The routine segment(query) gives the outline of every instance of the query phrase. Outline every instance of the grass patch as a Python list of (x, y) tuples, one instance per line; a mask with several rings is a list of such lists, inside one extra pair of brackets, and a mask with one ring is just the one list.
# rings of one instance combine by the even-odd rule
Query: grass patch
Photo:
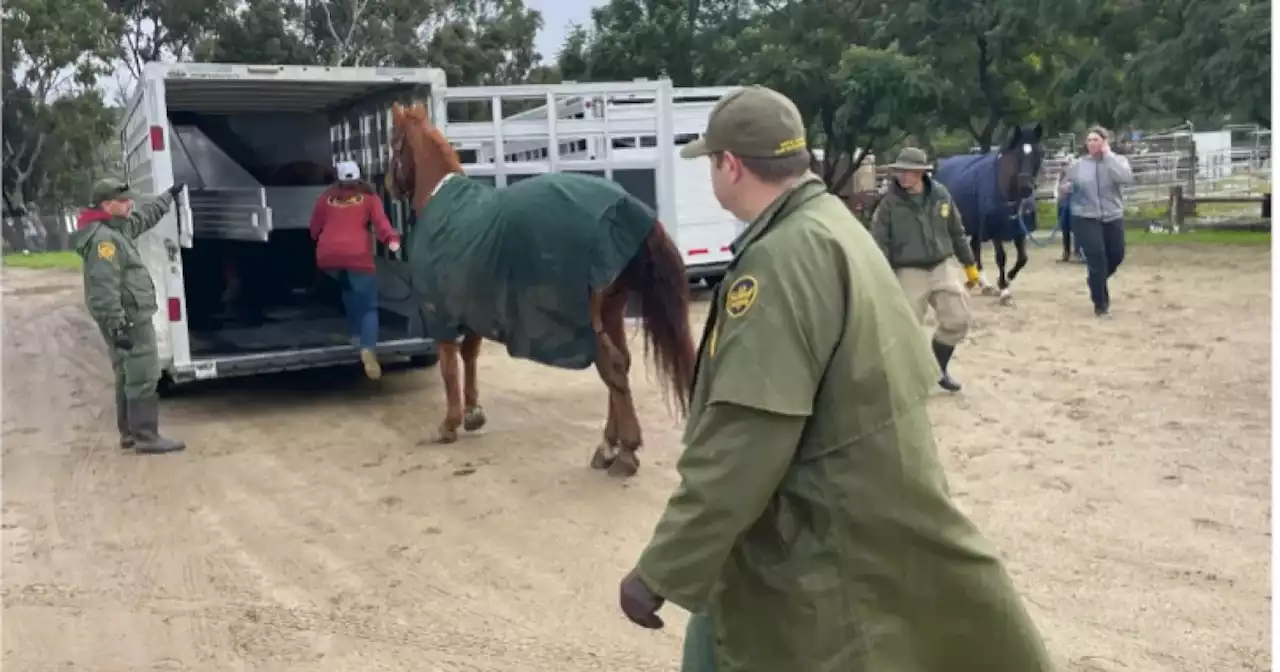
[(71, 251), (58, 251), (56, 252), (41, 252), (28, 254), (16, 253), (10, 253), (3, 256), (3, 265), (12, 268), (77, 270), (82, 269), (82, 260), (78, 253)]
[(1199, 230), (1187, 231), (1175, 234), (1163, 233), (1153, 233), (1143, 230), (1132, 230), (1126, 231), (1126, 243), (1137, 245), (1183, 245), (1202, 244), (1225, 245), (1270, 246), (1272, 233), (1263, 231)]

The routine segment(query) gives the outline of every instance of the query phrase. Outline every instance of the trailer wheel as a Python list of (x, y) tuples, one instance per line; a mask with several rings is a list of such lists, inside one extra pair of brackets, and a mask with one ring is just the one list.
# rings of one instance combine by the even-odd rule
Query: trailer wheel
[(157, 393), (160, 398), (169, 398), (173, 396), (178, 392), (179, 386), (173, 380), (169, 374), (166, 372), (162, 374), (157, 386)]
[(411, 356), (409, 359), (409, 365), (413, 368), (428, 368), (434, 366), (438, 363), (438, 354), (434, 352), (430, 354)]

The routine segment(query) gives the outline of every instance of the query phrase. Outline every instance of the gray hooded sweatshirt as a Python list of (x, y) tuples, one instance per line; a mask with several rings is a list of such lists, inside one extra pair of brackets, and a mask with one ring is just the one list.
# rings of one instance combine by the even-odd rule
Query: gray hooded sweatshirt
[(1122, 219), (1124, 214), (1122, 187), (1132, 183), (1134, 179), (1130, 164), (1126, 158), (1112, 153), (1107, 153), (1098, 158), (1087, 155), (1073, 162), (1066, 170), (1065, 179), (1073, 186), (1069, 198), (1072, 217), (1097, 219), (1111, 221)]

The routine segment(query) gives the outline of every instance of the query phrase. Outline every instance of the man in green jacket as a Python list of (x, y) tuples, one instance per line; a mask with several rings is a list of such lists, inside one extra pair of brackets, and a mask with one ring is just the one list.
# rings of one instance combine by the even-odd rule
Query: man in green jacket
[(933, 307), (937, 316), (938, 326), (932, 337), (932, 350), (942, 372), (938, 384), (948, 391), (957, 392), (962, 388), (948, 373), (948, 365), (956, 347), (967, 334), (971, 321), (967, 294), (953, 259), (962, 265), (969, 284), (978, 282), (979, 273), (958, 212), (945, 186), (931, 179), (927, 172), (931, 167), (923, 150), (916, 148), (904, 148), (896, 161), (888, 166), (895, 174), (872, 216), (872, 233), (899, 282), (917, 319), (922, 322), (929, 306)]
[(1038, 672), (1050, 669), (1049, 657), (996, 552), (950, 500), (925, 405), (939, 371), (908, 304), (870, 234), (808, 169), (804, 124), (792, 101), (771, 90), (751, 86), (725, 95), (711, 113), (705, 136), (682, 149), (683, 157), (710, 155), (714, 193), (725, 208), (750, 224), (734, 244), (734, 258), (715, 298), (701, 342), (684, 450), (678, 465), (681, 480), (636, 566), (620, 586), (620, 606), (628, 618), (645, 628), (663, 627), (657, 612), (667, 599), (694, 613), (686, 635), (684, 672)]
[(107, 178), (96, 182), (91, 193), (92, 206), (81, 212), (73, 244), (83, 260), (85, 302), (106, 343), (115, 375), (115, 403), (122, 448), (144, 453), (162, 453), (183, 450), (185, 443), (162, 437), (159, 433), (159, 399), (156, 390), (160, 375), (156, 337), (152, 319), (157, 310), (156, 290), (152, 278), (135, 242), (138, 237), (155, 226), (169, 209), (175, 196), (184, 186), (177, 183), (153, 200), (134, 209), (134, 196), (122, 181)]

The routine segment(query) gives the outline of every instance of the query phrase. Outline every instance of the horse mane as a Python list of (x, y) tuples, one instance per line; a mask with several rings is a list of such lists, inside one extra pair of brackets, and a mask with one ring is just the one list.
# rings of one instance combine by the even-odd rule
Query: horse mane
[[(444, 162), (448, 172), (463, 172), (459, 156), (457, 152), (439, 130), (431, 126), (426, 108), (418, 103), (406, 109), (404, 113), (404, 119), (408, 122), (414, 122), (406, 129), (416, 133), (420, 141), (427, 143), (422, 148), (433, 147)], [(414, 153), (414, 160), (419, 162), (418, 168), (426, 168), (420, 164), (427, 158)]]
[(413, 163), (412, 180), (414, 184), (410, 195), (414, 210), (421, 210), (429, 200), (432, 189), (450, 174), (464, 172), (457, 152), (438, 129), (432, 127), (426, 107), (419, 103), (406, 107), (396, 104), (393, 108), (393, 120), (404, 140), (404, 146), (396, 151), (407, 150)]

